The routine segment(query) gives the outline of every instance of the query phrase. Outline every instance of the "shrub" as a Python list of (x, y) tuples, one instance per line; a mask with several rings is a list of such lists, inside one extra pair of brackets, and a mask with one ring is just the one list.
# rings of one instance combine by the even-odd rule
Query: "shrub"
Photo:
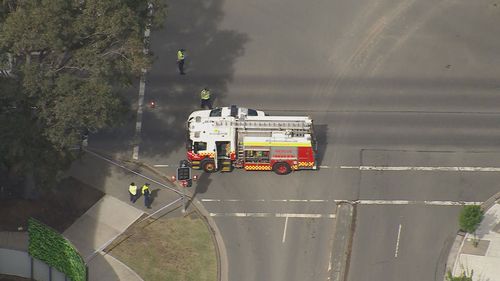
[(29, 254), (33, 257), (38, 259), (44, 262), (48, 265), (55, 268), (64, 274), (73, 281), (86, 281), (86, 267), (82, 258), (74, 246), (61, 235), (54, 230), (31, 217), (28, 224), (29, 242)]
[(469, 206), (464, 206), (460, 214), (459, 221), (460, 227), (462, 230), (472, 234), (475, 233), (476, 230), (482, 220), (484, 215), (483, 211), (479, 205), (471, 205)]

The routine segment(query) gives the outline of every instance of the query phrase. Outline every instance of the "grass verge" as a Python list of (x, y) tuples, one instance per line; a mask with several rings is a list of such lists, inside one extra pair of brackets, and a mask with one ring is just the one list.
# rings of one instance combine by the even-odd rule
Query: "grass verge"
[(217, 281), (217, 263), (214, 245), (211, 235), (204, 221), (195, 213), (188, 217), (160, 218), (145, 226), (136, 226), (128, 233), (126, 238), (112, 248), (110, 254), (130, 267), (146, 281)]

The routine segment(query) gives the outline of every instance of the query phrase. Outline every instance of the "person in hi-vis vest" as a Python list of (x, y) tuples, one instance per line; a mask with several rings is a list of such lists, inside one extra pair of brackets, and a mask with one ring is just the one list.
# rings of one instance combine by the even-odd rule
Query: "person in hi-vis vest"
[(183, 49), (179, 49), (177, 53), (177, 62), (179, 71), (181, 75), (185, 75), (184, 69), (185, 55), (185, 50)]

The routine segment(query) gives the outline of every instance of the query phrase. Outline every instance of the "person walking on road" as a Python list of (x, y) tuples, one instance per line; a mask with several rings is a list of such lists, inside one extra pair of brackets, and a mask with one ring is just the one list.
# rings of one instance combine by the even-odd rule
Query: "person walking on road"
[(208, 109), (212, 109), (211, 100), (211, 94), (209, 89), (207, 88), (203, 88), (200, 94), (201, 102), (201, 107), (203, 110), (206, 106)]
[(182, 49), (182, 48), (177, 51), (177, 61), (178, 67), (180, 74), (181, 75), (185, 75), (184, 69), (185, 55), (185, 49)]
[(151, 209), (151, 192), (149, 188), (149, 184), (147, 183), (145, 183), (142, 187), (141, 192), (144, 197), (144, 203), (146, 208)]
[(132, 203), (135, 203), (138, 197), (138, 189), (134, 182), (131, 182), (129, 186), (129, 190), (130, 200)]

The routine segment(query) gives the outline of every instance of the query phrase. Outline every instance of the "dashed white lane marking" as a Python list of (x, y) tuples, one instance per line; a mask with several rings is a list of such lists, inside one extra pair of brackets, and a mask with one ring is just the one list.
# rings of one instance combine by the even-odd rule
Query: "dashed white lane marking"
[(221, 202), (219, 203), (228, 202), (267, 202), (274, 203), (278, 202), (283, 203), (332, 203), (349, 202), (353, 204), (362, 205), (421, 205), (444, 206), (454, 206), (475, 205), (479, 205), (483, 203), (479, 201), (447, 201), (425, 200), (358, 200), (321, 200), (307, 199), (301, 200), (293, 199), (289, 200), (285, 199), (279, 200), (276, 199), (270, 200), (259, 199), (255, 200), (228, 199), (227, 199), (201, 199), (202, 202)]
[(284, 213), (210, 213), (209, 215), (212, 217), (236, 217), (259, 218), (267, 218), (271, 217), (278, 218), (288, 218), (286, 217), (293, 218), (334, 218), (337, 216), (334, 214), (318, 214)]
[(282, 240), (282, 243), (284, 243), (286, 238), (286, 234), (288, 221), (289, 216), (286, 216), (284, 228)]
[(401, 232), (402, 226), (403, 225), (399, 224), (398, 234), (396, 242), (395, 253), (395, 258), (397, 258), (398, 257), (399, 245)]
[(450, 166), (446, 167), (430, 166), (340, 166), (341, 169), (356, 169), (362, 171), (436, 171), (459, 172), (500, 172), (500, 167), (468, 167)]
[(326, 169), (330, 168), (330, 166), (324, 165), (320, 166), (319, 167), (319, 168)]
[(157, 164), (152, 166), (156, 167), (169, 167), (169, 165), (167, 164)]

